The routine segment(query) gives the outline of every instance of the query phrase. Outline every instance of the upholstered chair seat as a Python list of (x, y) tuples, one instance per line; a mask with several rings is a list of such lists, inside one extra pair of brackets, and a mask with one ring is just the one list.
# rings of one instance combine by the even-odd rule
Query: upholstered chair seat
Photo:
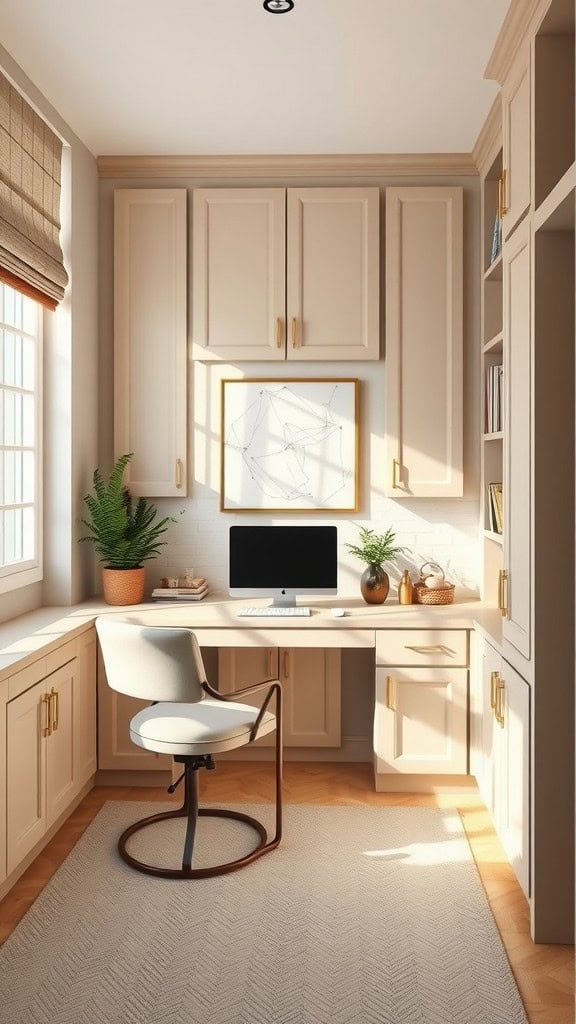
[[(219, 753), (242, 746), (250, 742), (250, 735), (255, 725), (259, 708), (239, 703), (226, 703), (206, 698), (194, 704), (174, 703), (160, 703), (144, 709), (136, 714), (130, 723), (130, 739), (137, 745), (149, 750), (174, 755), (199, 755)], [(259, 727), (258, 735), (262, 737), (276, 728), (276, 717), (271, 712), (265, 712)]]

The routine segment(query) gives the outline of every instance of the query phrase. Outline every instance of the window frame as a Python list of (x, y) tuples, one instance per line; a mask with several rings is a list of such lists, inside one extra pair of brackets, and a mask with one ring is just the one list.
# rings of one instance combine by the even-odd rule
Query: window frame
[[(35, 406), (34, 453), (34, 516), (35, 558), (0, 565), (0, 595), (43, 581), (43, 399), (44, 393), (43, 360), (44, 308), (36, 300), (23, 296), (28, 301), (34, 302), (36, 307), (36, 320), (34, 337), (35, 345), (35, 386), (33, 391)], [(6, 323), (1, 319), (0, 328), (10, 330), (31, 338), (30, 333)], [(9, 289), (10, 285), (0, 283), (0, 289)], [(0, 446), (0, 452), (5, 450), (3, 442)], [(0, 382), (0, 392), (6, 386)], [(6, 507), (0, 503), (0, 511)], [(11, 287), (12, 292), (18, 290)]]

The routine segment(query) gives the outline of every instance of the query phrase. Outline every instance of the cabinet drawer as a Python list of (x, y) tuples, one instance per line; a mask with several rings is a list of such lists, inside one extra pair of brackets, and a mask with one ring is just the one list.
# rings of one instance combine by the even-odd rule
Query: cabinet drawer
[(468, 643), (467, 630), (381, 630), (376, 632), (376, 665), (385, 665), (468, 666)]

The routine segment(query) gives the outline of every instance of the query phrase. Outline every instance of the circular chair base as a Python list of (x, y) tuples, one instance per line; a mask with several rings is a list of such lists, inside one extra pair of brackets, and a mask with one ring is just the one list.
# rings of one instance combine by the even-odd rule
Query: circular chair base
[(182, 867), (178, 869), (165, 868), (147, 864), (132, 856), (126, 849), (127, 841), (131, 835), (155, 823), (163, 820), (187, 816), (186, 808), (182, 807), (175, 810), (159, 813), (140, 820), (131, 825), (123, 832), (118, 841), (118, 848), (121, 858), (133, 868), (143, 873), (163, 878), (206, 878), (228, 873), (240, 869), (278, 846), (279, 837), (269, 843), (265, 827), (257, 820), (241, 812), (219, 808), (198, 808), (198, 815), (234, 819), (247, 824), (258, 833), (260, 840), (255, 849), (245, 856), (223, 864), (201, 868)]

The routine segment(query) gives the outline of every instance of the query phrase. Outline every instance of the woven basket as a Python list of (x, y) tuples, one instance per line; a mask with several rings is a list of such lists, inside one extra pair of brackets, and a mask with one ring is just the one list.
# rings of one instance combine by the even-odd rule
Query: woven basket
[[(444, 573), (440, 566), (435, 563), (427, 562), (420, 568), (420, 580), (413, 585), (413, 602), (425, 605), (445, 605), (453, 603), (454, 597), (455, 585), (447, 582), (444, 578)], [(438, 575), (438, 573), (425, 572), (427, 566), (433, 567), (440, 570), (444, 582), (442, 587), (432, 588), (427, 587), (425, 581), (430, 575)]]

